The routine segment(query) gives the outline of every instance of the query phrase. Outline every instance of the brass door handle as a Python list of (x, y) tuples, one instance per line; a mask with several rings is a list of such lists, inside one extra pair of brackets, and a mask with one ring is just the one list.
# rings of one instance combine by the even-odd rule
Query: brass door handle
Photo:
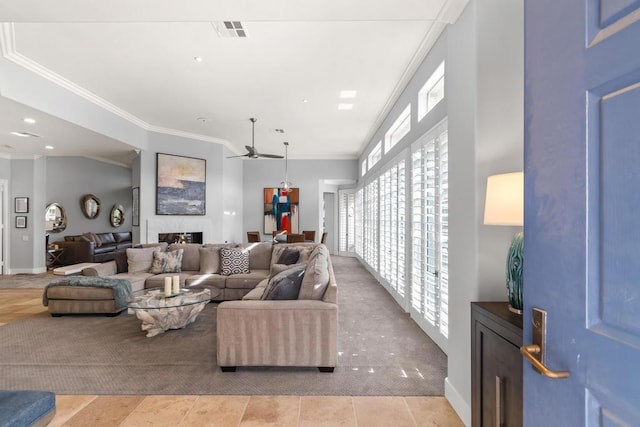
[(535, 344), (531, 344), (520, 347), (520, 351), (525, 358), (529, 361), (540, 374), (550, 378), (557, 379), (568, 378), (570, 375), (569, 371), (554, 371), (549, 369), (534, 356), (540, 353), (541, 349), (539, 345)]

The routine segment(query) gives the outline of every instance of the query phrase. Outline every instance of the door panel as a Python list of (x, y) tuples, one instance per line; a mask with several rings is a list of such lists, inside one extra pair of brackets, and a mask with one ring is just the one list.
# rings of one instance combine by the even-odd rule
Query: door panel
[[(524, 362), (524, 425), (600, 426), (637, 425), (640, 421), (640, 247), (640, 34), (640, 2), (631, 0), (525, 0), (525, 196), (524, 325), (531, 325), (531, 308), (538, 307), (548, 311), (546, 364), (551, 369), (571, 371), (570, 379), (556, 380), (543, 377)], [(524, 341), (531, 342), (531, 327), (524, 326)]]

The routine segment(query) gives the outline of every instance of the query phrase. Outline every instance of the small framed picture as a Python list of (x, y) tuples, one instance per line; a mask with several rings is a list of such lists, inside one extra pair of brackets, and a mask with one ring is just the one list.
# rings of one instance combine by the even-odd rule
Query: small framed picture
[(28, 197), (15, 197), (15, 201), (14, 199), (15, 204), (14, 209), (15, 213), (28, 213), (29, 211), (28, 201)]
[(25, 216), (16, 216), (15, 219), (15, 227), (18, 228), (27, 228), (27, 217)]

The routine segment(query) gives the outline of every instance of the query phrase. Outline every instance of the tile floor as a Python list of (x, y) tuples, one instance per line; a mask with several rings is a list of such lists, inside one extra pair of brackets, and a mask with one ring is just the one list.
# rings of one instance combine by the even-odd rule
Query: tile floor
[[(128, 395), (57, 395), (56, 400), (56, 414), (49, 426), (195, 426), (236, 427), (264, 426), (337, 427), (341, 426), (360, 427), (448, 426), (455, 427), (464, 425), (443, 396), (416, 397), (320, 396), (259, 396), (173, 395), (134, 396)], [(42, 305), (40, 289), (0, 289), (0, 326), (47, 310)]]

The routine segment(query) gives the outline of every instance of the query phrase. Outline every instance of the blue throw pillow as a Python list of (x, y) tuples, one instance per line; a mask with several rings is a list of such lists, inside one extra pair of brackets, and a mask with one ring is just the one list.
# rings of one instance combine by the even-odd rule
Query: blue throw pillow
[(267, 294), (265, 300), (297, 300), (305, 270), (305, 265), (287, 270), (275, 276), (274, 277), (269, 284)]

